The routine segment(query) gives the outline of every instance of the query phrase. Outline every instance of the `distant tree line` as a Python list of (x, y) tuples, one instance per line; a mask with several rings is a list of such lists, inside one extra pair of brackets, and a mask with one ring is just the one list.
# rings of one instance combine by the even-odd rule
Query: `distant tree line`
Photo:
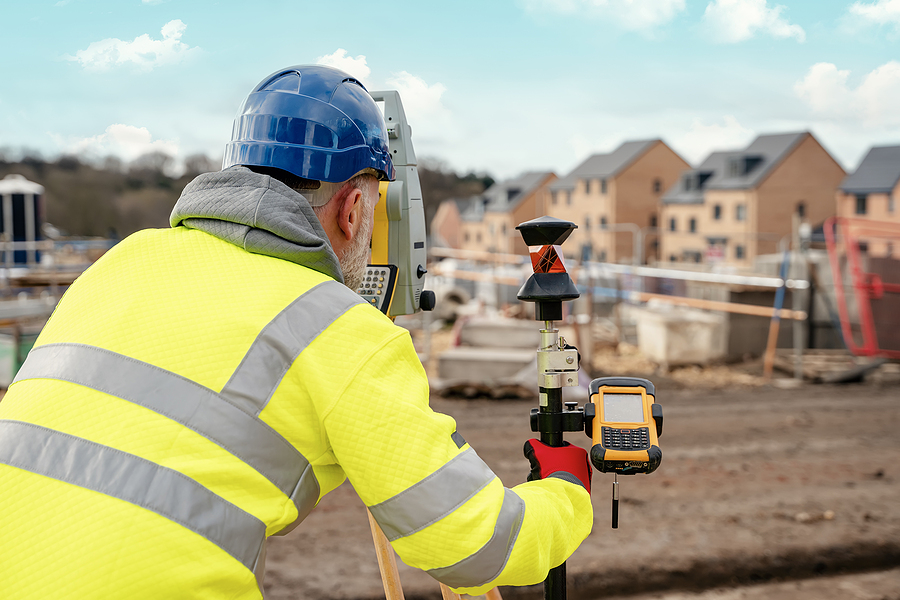
[[(170, 213), (182, 190), (198, 174), (219, 169), (219, 164), (201, 153), (184, 159), (184, 172), (179, 176), (172, 175), (172, 157), (158, 152), (147, 154), (127, 163), (116, 157), (88, 161), (73, 155), (65, 155), (52, 159), (45, 159), (35, 152), (22, 152), (18, 157), (8, 150), (0, 149), (0, 178), (10, 174), (19, 174), (45, 187), (43, 206), (45, 222), (50, 223), (64, 235), (75, 236), (124, 237), (140, 229), (167, 227)], [(441, 201), (450, 198), (466, 197), (479, 194), (494, 182), (487, 174), (469, 173), (461, 176), (440, 161), (423, 161), (418, 170), (428, 224)]]

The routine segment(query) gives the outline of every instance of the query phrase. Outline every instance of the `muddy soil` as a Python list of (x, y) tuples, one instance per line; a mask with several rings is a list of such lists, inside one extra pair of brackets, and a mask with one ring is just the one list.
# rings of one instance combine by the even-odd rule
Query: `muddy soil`
[[(900, 386), (847, 385), (835, 386), (805, 384), (789, 391), (768, 386), (710, 390), (677, 389), (660, 384), (657, 396), (665, 411), (662, 466), (655, 474), (620, 478), (621, 505), (619, 530), (610, 529), (612, 476), (594, 473), (594, 525), (592, 533), (567, 563), (569, 598), (575, 600), (651, 594), (647, 598), (687, 598), (700, 591), (719, 587), (765, 584), (789, 586), (767, 597), (804, 598), (898, 598), (900, 555)], [(266, 589), (269, 600), (384, 598), (364, 506), (348, 482), (326, 497), (299, 528), (285, 538), (273, 538), (269, 545)], [(434, 397), (431, 406), (456, 418), (459, 430), (509, 488), (524, 481), (529, 466), (521, 454), (523, 441), (531, 436), (528, 415), (534, 400), (465, 400)], [(441, 598), (437, 583), (423, 572), (399, 564), (406, 598)], [(837, 579), (854, 589), (869, 584), (874, 595), (849, 595), (836, 582), (817, 589), (813, 583), (848, 572), (850, 579)], [(758, 598), (764, 588), (752, 587), (743, 591), (707, 592), (700, 598)], [(504, 598), (541, 598), (541, 586), (501, 589)], [(589, 448), (587, 436), (567, 433), (567, 440)]]

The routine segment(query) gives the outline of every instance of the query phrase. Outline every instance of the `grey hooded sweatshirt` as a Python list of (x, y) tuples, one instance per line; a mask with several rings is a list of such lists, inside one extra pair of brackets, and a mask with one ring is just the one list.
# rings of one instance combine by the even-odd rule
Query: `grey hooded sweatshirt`
[(186, 186), (174, 207), (169, 221), (172, 227), (181, 225), (207, 233), (251, 252), (283, 259), (305, 266), (327, 275), (342, 283), (344, 282), (339, 261), (331, 246), (326, 233), (306, 199), (283, 183), (267, 175), (256, 173), (247, 168), (237, 166), (221, 171), (199, 175)]

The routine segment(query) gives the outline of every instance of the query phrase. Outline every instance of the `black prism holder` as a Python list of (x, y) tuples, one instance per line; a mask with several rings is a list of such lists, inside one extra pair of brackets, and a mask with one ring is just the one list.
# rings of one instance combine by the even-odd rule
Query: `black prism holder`
[[(521, 224), (517, 227), (529, 249), (534, 273), (519, 290), (517, 298), (522, 301), (535, 303), (535, 319), (545, 323), (541, 333), (540, 347), (537, 351), (539, 399), (540, 406), (531, 410), (531, 431), (540, 432), (540, 439), (545, 445), (558, 447), (565, 445), (563, 433), (567, 431), (584, 431), (583, 409), (577, 408), (577, 402), (566, 402), (563, 409), (562, 388), (577, 386), (580, 357), (576, 348), (569, 345), (552, 323), (563, 318), (562, 301), (578, 299), (579, 293), (565, 268), (560, 246), (577, 226), (571, 222), (545, 216)], [(566, 596), (566, 578), (565, 563), (550, 570), (544, 584), (544, 599), (563, 600)]]

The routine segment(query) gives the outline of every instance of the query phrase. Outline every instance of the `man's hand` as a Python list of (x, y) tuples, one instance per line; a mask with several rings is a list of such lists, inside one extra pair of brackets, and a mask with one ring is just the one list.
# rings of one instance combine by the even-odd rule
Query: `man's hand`
[(592, 471), (587, 452), (583, 449), (565, 442), (564, 446), (558, 447), (552, 447), (545, 444), (536, 439), (530, 439), (525, 443), (524, 453), (531, 465), (531, 472), (526, 480), (530, 481), (544, 479), (554, 474), (558, 477), (565, 479), (574, 483), (575, 478), (590, 493), (591, 476)]

